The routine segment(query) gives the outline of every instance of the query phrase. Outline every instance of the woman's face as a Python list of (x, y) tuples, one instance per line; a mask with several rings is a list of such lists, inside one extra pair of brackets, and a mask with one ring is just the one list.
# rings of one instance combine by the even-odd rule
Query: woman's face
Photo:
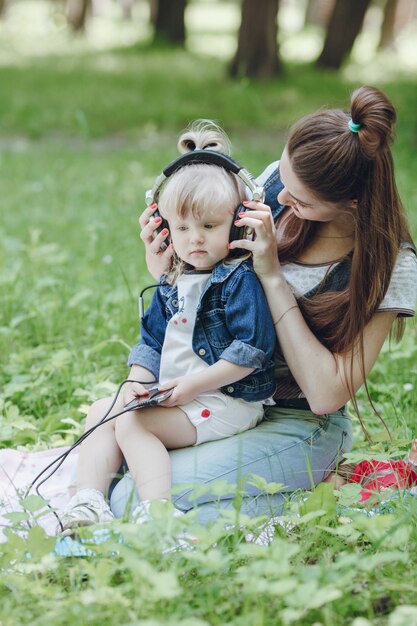
[(284, 187), (278, 195), (278, 202), (292, 208), (294, 213), (298, 218), (312, 221), (327, 222), (337, 221), (341, 219), (346, 220), (346, 213), (339, 204), (327, 202), (317, 198), (298, 178), (294, 172), (286, 149), (285, 148), (279, 164), (280, 177)]

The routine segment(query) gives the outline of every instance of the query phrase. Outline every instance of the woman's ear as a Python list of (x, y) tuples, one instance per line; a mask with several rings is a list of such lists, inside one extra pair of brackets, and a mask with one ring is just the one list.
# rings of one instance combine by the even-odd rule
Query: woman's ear
[(356, 210), (358, 205), (358, 203), (357, 199), (356, 199), (349, 201), (348, 207), (353, 210)]

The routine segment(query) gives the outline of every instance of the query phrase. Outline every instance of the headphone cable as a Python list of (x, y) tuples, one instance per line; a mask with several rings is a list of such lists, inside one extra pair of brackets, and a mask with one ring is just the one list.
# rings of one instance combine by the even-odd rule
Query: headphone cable
[[(136, 403), (131, 406), (127, 405), (123, 410), (116, 414), (108, 417), (116, 402), (122, 388), (125, 384), (137, 382), (141, 384), (149, 384), (149, 381), (140, 381), (125, 379), (119, 386), (109, 408), (100, 421), (87, 430), (63, 453), (44, 468), (33, 480), (28, 487), (24, 495), (24, 499), (26, 498), (41, 476), (54, 465), (57, 466), (34, 488), (39, 497), (43, 498), (39, 491), (40, 486), (46, 482), (61, 466), (70, 453), (77, 447), (91, 434), (100, 426), (116, 418), (125, 413), (142, 408), (146, 408), (150, 404), (146, 404), (142, 407)], [(46, 500), (45, 501), (47, 506), (55, 516), (62, 532), (64, 530), (61, 520), (56, 512)]]

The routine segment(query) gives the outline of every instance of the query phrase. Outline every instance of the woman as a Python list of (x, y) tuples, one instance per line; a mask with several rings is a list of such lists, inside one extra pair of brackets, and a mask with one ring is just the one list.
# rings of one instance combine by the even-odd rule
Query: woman
[[(244, 213), (236, 226), (253, 228), (256, 234), (255, 241), (239, 240), (230, 243), (230, 248), (252, 251), (254, 268), (264, 289), (272, 315), (279, 345), (276, 361), (277, 391), (275, 395), (276, 406), (266, 408), (264, 421), (254, 429), (226, 440), (170, 452), (174, 485), (189, 484), (173, 496), (174, 506), (185, 511), (198, 504), (201, 522), (215, 519), (220, 508), (232, 509), (236, 482), (243, 490), (242, 511), (250, 515), (278, 513), (287, 492), (300, 488), (309, 488), (326, 478), (352, 443), (351, 422), (345, 411), (346, 403), (366, 380), (393, 325), (398, 339), (403, 332), (403, 318), (415, 315), (417, 276), (416, 253), (395, 183), (392, 157), (390, 147), (396, 114), (391, 102), (378, 89), (362, 87), (352, 94), (350, 114), (339, 110), (323, 110), (302, 119), (292, 129), (280, 161), (269, 166), (258, 181), (266, 190), (265, 203), (246, 202), (250, 214)], [(168, 234), (153, 236), (156, 226), (151, 218), (156, 206), (146, 208), (140, 219), (149, 271), (157, 278), (170, 266), (172, 251), (169, 246), (163, 253), (159, 247)], [(128, 475), (116, 486), (110, 503), (116, 515), (122, 515), (132, 491), (132, 484)], [(282, 491), (272, 496), (263, 495), (250, 479), (252, 474), (283, 485)], [(223, 489), (221, 499), (209, 492), (210, 483), (220, 479), (231, 483), (230, 493)], [(190, 476), (193, 483), (208, 485), (207, 493), (194, 499)]]

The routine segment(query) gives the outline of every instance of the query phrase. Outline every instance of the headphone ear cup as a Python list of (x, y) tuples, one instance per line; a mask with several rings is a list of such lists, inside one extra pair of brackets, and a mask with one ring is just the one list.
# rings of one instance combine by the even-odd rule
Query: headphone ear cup
[(234, 214), (229, 236), (229, 243), (233, 241), (241, 239), (243, 234), (244, 228), (239, 228), (235, 225), (235, 221), (239, 220), (239, 213), (247, 212), (243, 204), (240, 204), (236, 209)]
[(234, 215), (229, 237), (229, 242), (242, 239), (253, 240), (254, 236), (254, 232), (251, 228), (242, 226), (240, 227), (236, 226), (234, 222), (240, 219), (239, 214), (248, 212), (248, 209), (242, 204), (237, 207)]
[[(158, 217), (162, 219), (161, 223), (160, 224), (154, 231), (153, 237), (155, 238), (162, 230), (167, 229), (169, 230), (169, 225), (167, 220), (163, 218), (162, 217), (158, 210), (157, 208), (150, 219), (153, 221)], [(161, 247), (164, 251), (167, 247), (167, 243), (165, 241)], [(170, 242), (170, 238), (169, 236), (169, 240)]]

